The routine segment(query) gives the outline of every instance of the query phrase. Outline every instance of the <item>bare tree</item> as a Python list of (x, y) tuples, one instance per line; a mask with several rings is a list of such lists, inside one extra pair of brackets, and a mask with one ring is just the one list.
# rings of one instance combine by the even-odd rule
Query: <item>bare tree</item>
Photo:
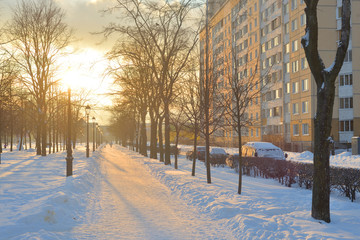
[(118, 0), (116, 6), (111, 10), (120, 9), (124, 10), (127, 18), (131, 21), (130, 25), (121, 24), (119, 25), (114, 24), (109, 26), (105, 31), (106, 35), (115, 32), (119, 32), (124, 34), (138, 42), (140, 46), (145, 46), (145, 52), (148, 56), (153, 75), (158, 83), (159, 91), (164, 109), (165, 133), (165, 165), (171, 164), (170, 157), (170, 114), (169, 110), (173, 97), (173, 88), (175, 83), (179, 80), (179, 76), (185, 66), (189, 56), (196, 44), (197, 40), (197, 34), (198, 29), (194, 30), (185, 23), (193, 6), (192, 0), (182, 0), (178, 2), (172, 2), (140, 1), (136, 0), (122, 1)]
[(184, 113), (187, 119), (188, 124), (187, 125), (188, 128), (191, 129), (194, 135), (193, 150), (192, 161), (193, 159), (192, 170), (192, 176), (195, 176), (196, 159), (197, 147), (197, 140), (200, 133), (201, 125), (202, 112), (201, 103), (201, 95), (199, 77), (197, 70), (198, 64), (193, 64), (194, 69), (189, 69), (186, 80), (184, 84), (184, 91), (182, 99), (184, 107)]
[(235, 62), (232, 72), (229, 72), (227, 77), (225, 78), (228, 83), (230, 91), (226, 92), (223, 92), (221, 102), (226, 110), (225, 117), (226, 121), (225, 126), (230, 126), (237, 134), (239, 159), (238, 165), (239, 171), (238, 194), (241, 194), (242, 188), (242, 152), (241, 148), (242, 144), (242, 138), (243, 130), (255, 124), (256, 120), (249, 118), (249, 108), (251, 102), (255, 102), (256, 98), (260, 99), (261, 90), (265, 88), (267, 82), (263, 81), (257, 68), (259, 64), (256, 64), (254, 71), (250, 73), (246, 71), (251, 68), (246, 64), (241, 68), (237, 65), (235, 48), (232, 52), (233, 59), (229, 63)]
[(180, 97), (178, 97), (174, 105), (174, 107), (172, 107), (172, 112), (170, 116), (170, 122), (173, 127), (175, 131), (175, 159), (174, 168), (178, 170), (178, 150), (177, 152), (180, 134), (180, 132), (184, 129), (185, 125), (186, 127), (187, 119), (184, 112), (185, 108), (184, 104), (183, 106), (183, 101), (181, 101)]
[[(16, 69), (13, 63), (9, 58), (5, 58), (3, 54), (0, 59), (0, 116), (4, 116), (3, 111), (4, 105), (8, 104), (11, 100), (10, 97), (10, 90), (17, 74)], [(5, 120), (3, 117), (1, 117), (0, 122), (0, 165), (1, 163), (2, 143), (2, 139), (3, 131), (4, 127), (3, 124)]]
[[(137, 99), (137, 107), (140, 119), (140, 153), (145, 156), (147, 156), (147, 144), (146, 121), (146, 117), (148, 112), (149, 102), (149, 90), (153, 82), (152, 79), (151, 68), (148, 67), (148, 60), (147, 56), (144, 52), (142, 46), (139, 46), (137, 42), (132, 42), (128, 43), (125, 43), (115, 46), (112, 51), (108, 54), (108, 58), (114, 65), (110, 70), (114, 75), (116, 79), (115, 83), (132, 91)], [(121, 62), (126, 62), (125, 64)]]
[(342, 18), (341, 37), (338, 43), (335, 59), (332, 65), (328, 68), (326, 68), (319, 54), (318, 47), (318, 31), (317, 8), (319, 0), (305, 0), (306, 6), (305, 10), (306, 16), (306, 26), (305, 35), (302, 39), (301, 42), (305, 52), (308, 63), (317, 86), (317, 102), (316, 115), (314, 121), (315, 125), (314, 130), (315, 134), (314, 138), (314, 166), (312, 208), (312, 217), (326, 222), (330, 222), (330, 170), (329, 161), (330, 153), (329, 148), (331, 137), (332, 119), (335, 94), (335, 81), (342, 66), (348, 49), (350, 34), (350, 25), (351, 5), (350, 0), (342, 0)]
[[(12, 19), (5, 28), (6, 32), (5, 36), (10, 42), (7, 51), (19, 67), (21, 74), (21, 80), (35, 99), (38, 111), (38, 119), (37, 154), (46, 155), (47, 133), (47, 94), (55, 81), (54, 77), (56, 70), (56, 61), (64, 52), (70, 41), (72, 33), (68, 26), (64, 22), (64, 13), (61, 8), (57, 7), (53, 1), (48, 1), (44, 0), (38, 1), (33, 0), (27, 1), (24, 0), (18, 3), (14, 10)], [(40, 145), (40, 134), (41, 136), (41, 148)]]

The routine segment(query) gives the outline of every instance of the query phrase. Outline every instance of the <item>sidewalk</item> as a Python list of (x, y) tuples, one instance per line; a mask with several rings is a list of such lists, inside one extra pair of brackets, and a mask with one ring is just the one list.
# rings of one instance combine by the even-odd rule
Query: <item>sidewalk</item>
[(146, 171), (143, 166), (138, 162), (134, 156), (131, 157), (122, 151), (117, 145), (112, 148), (102, 148), (100, 157), (97, 159), (100, 169), (97, 184), (90, 203), (87, 208), (84, 223), (75, 227), (72, 231), (73, 238), (80, 239), (86, 238), (93, 239), (235, 239), (223, 226), (219, 226), (213, 222), (206, 216), (201, 215), (197, 210), (186, 205), (174, 196), (171, 195), (171, 191), (163, 185)]

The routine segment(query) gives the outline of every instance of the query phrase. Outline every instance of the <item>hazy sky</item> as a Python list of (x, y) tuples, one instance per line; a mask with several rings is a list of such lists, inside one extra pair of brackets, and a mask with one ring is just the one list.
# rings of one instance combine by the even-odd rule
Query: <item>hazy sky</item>
[[(114, 0), (54, 0), (66, 13), (66, 17), (65, 21), (74, 29), (76, 36), (79, 40), (77, 45), (83, 47), (97, 48), (102, 50), (111, 48), (112, 43), (111, 41), (102, 42), (102, 36), (91, 34), (91, 32), (98, 32), (111, 21), (120, 21), (112, 15), (104, 15), (102, 11), (114, 5)], [(1, 21), (3, 22), (11, 17), (12, 8), (17, 4), (18, 0), (0, 0), (0, 11)], [(102, 44), (98, 44), (100, 41)]]
[[(71, 66), (70, 70), (62, 77), (64, 81), (71, 82), (72, 88), (86, 88), (92, 90), (91, 99), (91, 103), (95, 106), (99, 107), (103, 105), (111, 105), (111, 99), (105, 95), (110, 91), (112, 79), (104, 78), (103, 73), (107, 63), (103, 56), (105, 52), (111, 49), (115, 38), (105, 41), (102, 35), (97, 35), (92, 33), (101, 31), (103, 27), (112, 21), (120, 21), (112, 15), (105, 15), (101, 12), (114, 4), (114, 0), (54, 0), (66, 13), (66, 18), (65, 20), (74, 31), (76, 40), (72, 45), (77, 51), (64, 61)], [(2, 24), (11, 18), (12, 9), (16, 6), (18, 0), (0, 0), (0, 21)], [(108, 115), (100, 111), (92, 113), (101, 121), (105, 122)]]

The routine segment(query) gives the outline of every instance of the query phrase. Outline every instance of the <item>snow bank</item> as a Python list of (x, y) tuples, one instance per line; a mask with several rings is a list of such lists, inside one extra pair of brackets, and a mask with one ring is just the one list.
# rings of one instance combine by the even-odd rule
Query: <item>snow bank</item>
[[(330, 156), (330, 165), (332, 166), (348, 168), (353, 168), (360, 169), (360, 155), (352, 155), (351, 152), (343, 151), (338, 154)], [(301, 162), (309, 163), (313, 163), (313, 153), (308, 151), (304, 151), (306, 152), (299, 153), (291, 152), (287, 152), (288, 156), (287, 160)]]
[(88, 192), (92, 189), (94, 179), (93, 174), (93, 159), (88, 159), (89, 162), (85, 162), (83, 157), (75, 151), (74, 169), (72, 177), (65, 177), (66, 162), (64, 153), (53, 154), (46, 157), (37, 156), (31, 151), (25, 152), (16, 152), (4, 154), (4, 158), (3, 163), (0, 168), (1, 193), (0, 206), (7, 206), (0, 209), (0, 239), (6, 239), (11, 238), (16, 236), (16, 239), (58, 239), (64, 232), (69, 231), (75, 226), (83, 214), (87, 205), (86, 197)]
[[(157, 161), (145, 158), (140, 158), (150, 172), (172, 191), (175, 195), (182, 199), (189, 205), (194, 206), (205, 214), (209, 214), (213, 220), (225, 225), (233, 232), (237, 239), (353, 239), (358, 237), (360, 233), (360, 223), (358, 217), (360, 213), (360, 207), (359, 202), (351, 203), (348, 199), (337, 196), (332, 197), (331, 202), (332, 224), (325, 224), (311, 218), (311, 191), (299, 188), (290, 188), (280, 185), (276, 181), (244, 176), (243, 180), (242, 195), (237, 194), (238, 175), (228, 167), (212, 168), (212, 184), (206, 184), (206, 171), (203, 163), (197, 161), (196, 176), (191, 177), (191, 162), (180, 156), (179, 161), (179, 170), (170, 170), (172, 166), (165, 166)], [(312, 153), (297, 154), (305, 159), (310, 157)]]

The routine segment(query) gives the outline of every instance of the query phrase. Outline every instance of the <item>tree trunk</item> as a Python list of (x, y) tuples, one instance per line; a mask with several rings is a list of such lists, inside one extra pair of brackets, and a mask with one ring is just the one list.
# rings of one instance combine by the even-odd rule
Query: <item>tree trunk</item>
[(56, 118), (55, 113), (52, 121), (53, 125), (52, 127), (52, 131), (53, 141), (52, 139), (53, 147), (53, 153), (57, 152), (56, 151), (56, 129), (57, 125), (56, 127), (55, 116)]
[(145, 106), (145, 110), (142, 110), (141, 115), (141, 139), (140, 148), (140, 152), (142, 155), (147, 157), (147, 142), (146, 125), (146, 115), (147, 113), (146, 108)]
[(205, 122), (205, 144), (206, 146), (205, 159), (207, 175), (207, 183), (211, 183), (210, 159), (210, 139), (209, 120), (210, 122), (209, 115), (209, 104), (210, 98), (209, 100), (210, 94), (209, 95), (210, 88), (210, 84), (209, 63), (209, 4), (207, 0), (206, 5), (206, 23), (205, 28), (206, 34), (205, 55), (206, 53), (205, 60), (205, 93), (204, 100)]
[(160, 162), (164, 162), (164, 158), (163, 143), (163, 134), (162, 132), (163, 118), (160, 118), (159, 121), (159, 127), (158, 125), (159, 129), (159, 148), (158, 146), (160, 157)]
[(28, 134), (29, 142), (29, 147), (31, 150), (32, 146), (32, 142), (31, 133), (29, 130)]
[(10, 120), (11, 118), (10, 123), (10, 152), (14, 151), (13, 150), (13, 127), (14, 129), (13, 123), (14, 119), (13, 118), (13, 109), (11, 105), (10, 110)]
[(150, 158), (157, 159), (157, 125), (158, 121), (157, 121), (155, 116), (152, 116), (151, 119), (151, 130), (150, 147)]
[(36, 144), (36, 151), (37, 153), (35, 154), (40, 155), (41, 155), (41, 131), (40, 116), (39, 117), (39, 122), (37, 123), (36, 136), (36, 140), (35, 138)]
[(330, 222), (330, 168), (329, 163), (330, 151), (329, 147), (332, 117), (335, 94), (335, 85), (336, 79), (341, 68), (348, 48), (350, 33), (350, 27), (351, 5), (350, 0), (342, 0), (342, 16), (341, 37), (338, 43), (335, 60), (331, 67), (326, 69), (323, 62), (318, 52), (318, 31), (317, 8), (318, 0), (305, 0), (306, 6), (305, 10), (306, 16), (306, 34), (301, 40), (309, 66), (314, 77), (317, 87), (317, 104), (316, 115), (314, 121), (314, 162), (313, 185), (312, 208), (312, 215), (315, 219), (322, 220), (326, 222)]
[[(331, 126), (335, 93), (335, 84), (327, 85), (326, 91), (318, 90), (317, 101), (317, 106), (316, 117), (314, 121), (315, 125), (314, 154), (314, 163), (313, 186), (312, 211), (312, 217), (323, 220), (326, 222), (330, 222), (330, 166), (329, 162), (330, 154), (330, 141), (329, 137), (331, 133)], [(328, 82), (326, 78), (324, 82)]]
[(164, 111), (165, 111), (164, 115), (165, 119), (165, 165), (169, 165), (171, 164), (170, 153), (170, 118), (169, 105), (166, 103), (164, 107)]
[(239, 153), (238, 166), (239, 175), (238, 190), (238, 194), (241, 194), (242, 190), (242, 151), (241, 149), (242, 145), (241, 140), (242, 142), (241, 131), (241, 126), (239, 121), (238, 124), (238, 149)]
[(178, 151), (177, 153), (178, 146), (179, 133), (180, 133), (177, 129), (176, 134), (175, 149), (175, 157), (174, 168), (177, 169), (178, 169)]
[[(52, 141), (51, 130), (51, 126), (49, 123), (48, 132), (48, 141), (49, 147), (48, 154), (51, 154), (52, 150)], [(51, 115), (50, 118), (51, 120)]]
[(43, 113), (42, 111), (41, 117), (42, 131), (42, 137), (41, 135), (42, 143), (41, 154), (42, 156), (46, 156), (47, 155), (46, 151), (47, 143), (47, 128), (45, 109)]
[(195, 119), (194, 134), (194, 142), (193, 155), (192, 172), (192, 176), (195, 176), (195, 171), (197, 155), (197, 141), (198, 129), (197, 122)]

